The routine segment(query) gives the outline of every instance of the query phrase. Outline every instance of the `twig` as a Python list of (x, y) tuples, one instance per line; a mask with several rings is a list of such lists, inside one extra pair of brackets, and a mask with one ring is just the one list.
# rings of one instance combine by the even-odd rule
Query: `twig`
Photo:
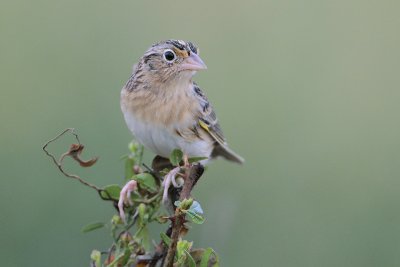
[(55, 137), (46, 142), (42, 148), (46, 155), (50, 157), (63, 175), (70, 178), (77, 180), (81, 183), (93, 189), (94, 189), (100, 194), (103, 190), (92, 184), (86, 181), (77, 175), (68, 173), (63, 169), (62, 162), (66, 155), (71, 154), (71, 149), (60, 157), (60, 159), (58, 162), (54, 155), (50, 153), (47, 149), (47, 146), (51, 143), (57, 140), (62, 136), (68, 132), (72, 132), (70, 133), (74, 136), (77, 141), (79, 147), (82, 147), (78, 136), (75, 132), (75, 128), (67, 128)]
[[(171, 242), (164, 262), (163, 267), (173, 267), (174, 259), (181, 231), (185, 222), (185, 215), (176, 208), (175, 211), (175, 215), (172, 221), (172, 225)], [(197, 164), (186, 170), (185, 174), (186, 178), (182, 190), (180, 194), (179, 200), (182, 201), (189, 198), (192, 190), (194, 186), (203, 173), (204, 172), (204, 168), (201, 164)]]
[(144, 163), (142, 163), (142, 164), (147, 171), (154, 177), (158, 179), (158, 182), (162, 181), (162, 177), (163, 176), (159, 175), (159, 173), (155, 171)]

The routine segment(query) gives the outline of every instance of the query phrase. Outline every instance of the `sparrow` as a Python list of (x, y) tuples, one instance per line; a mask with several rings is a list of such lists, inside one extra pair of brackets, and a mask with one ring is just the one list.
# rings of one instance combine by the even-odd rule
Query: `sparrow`
[(164, 158), (169, 158), (171, 153), (175, 149), (180, 149), (184, 153), (185, 163), (189, 157), (206, 157), (201, 163), (206, 164), (209, 160), (219, 157), (238, 163), (243, 163), (244, 159), (229, 148), (213, 108), (205, 94), (192, 79), (196, 72), (208, 68), (199, 56), (199, 50), (193, 43), (180, 40), (166, 40), (152, 45), (144, 54), (133, 68), (133, 72), (121, 92), (120, 105), (126, 124), (135, 137), (137, 141), (158, 155)]
[(199, 56), (199, 50), (193, 43), (180, 40), (167, 40), (155, 44), (150, 47), (134, 67), (132, 75), (122, 89), (120, 101), (122, 111), (126, 124), (135, 137), (137, 141), (161, 157), (168, 158), (174, 149), (179, 149), (189, 157), (205, 157), (212, 159), (221, 156), (228, 160), (238, 163), (243, 163), (243, 159), (229, 148), (226, 141), (213, 108), (206, 96), (200, 88), (192, 79), (196, 72), (208, 68)]

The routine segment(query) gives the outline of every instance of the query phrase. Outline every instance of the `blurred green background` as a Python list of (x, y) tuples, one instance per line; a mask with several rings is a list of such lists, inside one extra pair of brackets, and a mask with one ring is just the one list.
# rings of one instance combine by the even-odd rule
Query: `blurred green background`
[[(400, 266), (400, 260), (400, 139), (400, 33), (399, 1), (196, 1), (97, 1), (3, 0), (0, 4), (0, 162), (1, 174), (0, 215), (1, 266), (88, 266), (91, 249), (107, 249), (112, 242), (107, 229), (85, 234), (80, 233), (81, 226), (94, 221), (107, 221), (115, 211), (111, 206), (100, 201), (95, 192), (62, 176), (41, 150), (42, 144), (66, 127), (75, 127), (87, 149), (83, 156), (99, 155), (101, 160), (92, 168), (83, 170), (70, 163), (68, 169), (81, 175), (100, 186), (123, 182), (123, 163), (118, 158), (126, 153), (131, 136), (119, 111), (119, 93), (130, 74), (132, 65), (153, 42), (171, 38), (191, 40), (198, 44), (208, 69), (194, 78), (206, 92), (214, 105), (231, 147), (247, 159), (243, 167), (220, 160), (211, 165), (195, 192), (206, 213), (207, 223), (193, 228), (190, 236), (198, 247), (212, 246), (221, 256), (222, 266)], [(68, 138), (51, 149), (60, 153), (73, 139)], [(145, 160), (149, 163), (153, 155), (147, 151)]]

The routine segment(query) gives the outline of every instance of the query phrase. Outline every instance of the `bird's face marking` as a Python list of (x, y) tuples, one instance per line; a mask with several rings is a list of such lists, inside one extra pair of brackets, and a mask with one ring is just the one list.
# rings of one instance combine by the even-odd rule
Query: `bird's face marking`
[(152, 45), (142, 58), (141, 62), (146, 69), (151, 72), (154, 78), (157, 78), (162, 81), (167, 81), (171, 79), (189, 76), (190, 78), (196, 71), (207, 68), (198, 55), (199, 51), (197, 47), (193, 43), (180, 40), (168, 40)]

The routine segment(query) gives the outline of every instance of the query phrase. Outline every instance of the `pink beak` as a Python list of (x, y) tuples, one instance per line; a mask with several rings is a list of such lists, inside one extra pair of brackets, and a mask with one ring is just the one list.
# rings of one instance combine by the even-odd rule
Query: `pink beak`
[(181, 70), (189, 70), (193, 71), (204, 70), (208, 68), (198, 55), (192, 52), (190, 56), (184, 59), (184, 60), (181, 65)]

